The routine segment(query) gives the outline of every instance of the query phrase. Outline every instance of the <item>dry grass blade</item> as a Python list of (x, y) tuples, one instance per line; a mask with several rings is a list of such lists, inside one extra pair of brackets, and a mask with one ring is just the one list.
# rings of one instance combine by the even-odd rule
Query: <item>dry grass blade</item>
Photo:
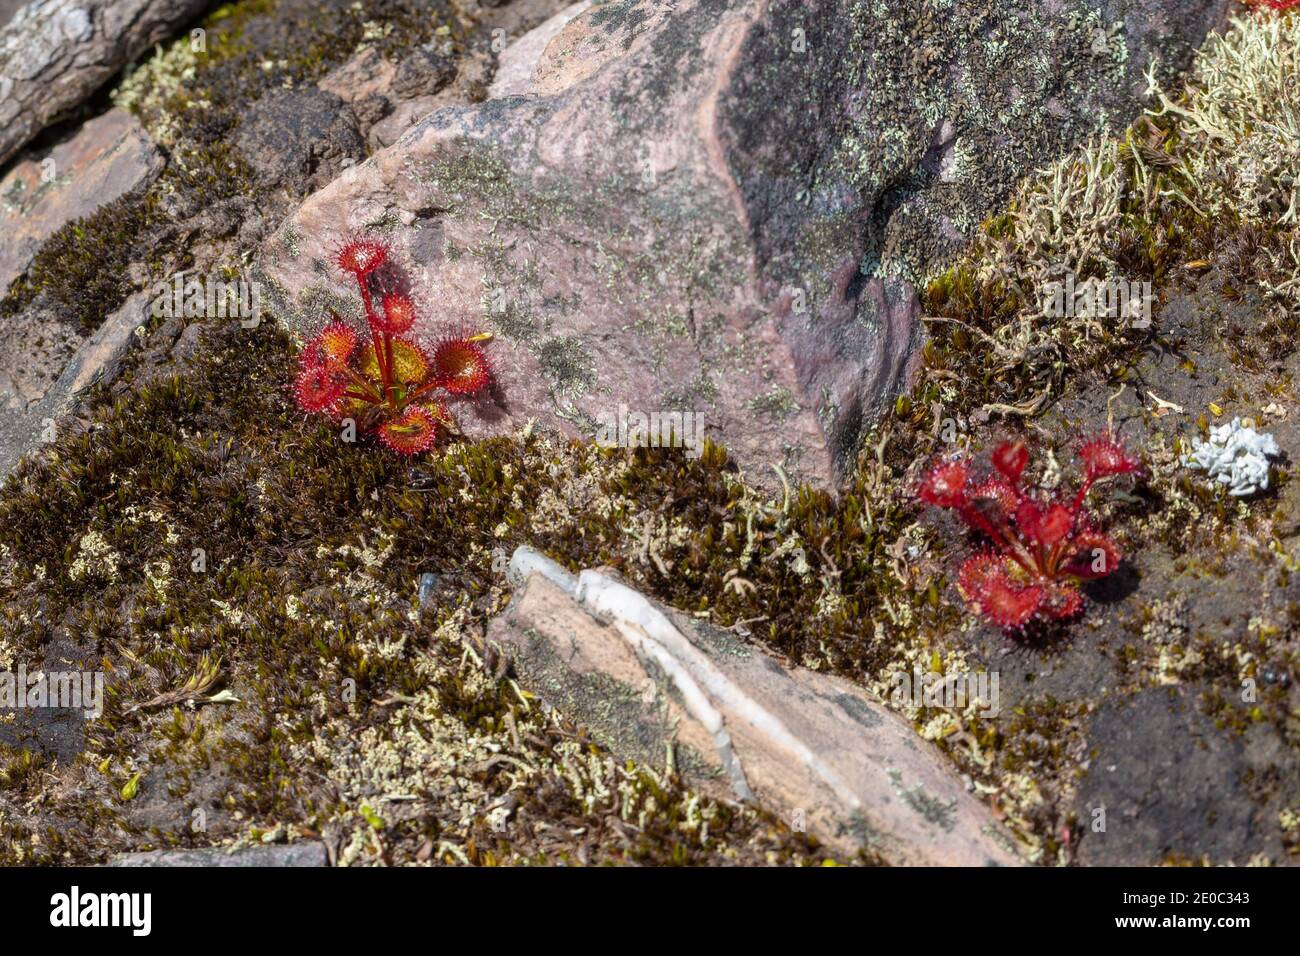
[(181, 687), (161, 694), (143, 703), (133, 705), (125, 710), (125, 714), (162, 708), (190, 701), (203, 701), (220, 680), (220, 657), (214, 660), (206, 652), (200, 659), (195, 671)]

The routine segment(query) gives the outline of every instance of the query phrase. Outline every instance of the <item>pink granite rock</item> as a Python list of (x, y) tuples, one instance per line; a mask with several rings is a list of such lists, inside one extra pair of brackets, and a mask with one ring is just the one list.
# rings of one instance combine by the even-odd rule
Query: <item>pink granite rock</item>
[(472, 436), (501, 431), (533, 418), (569, 433), (591, 435), (618, 410), (702, 412), (706, 431), (759, 480), (775, 481), (774, 464), (796, 477), (831, 486), (850, 471), (865, 431), (909, 380), (921, 340), (915, 283), (955, 248), (1028, 170), (1103, 125), (1121, 123), (1138, 111), (1146, 58), (1177, 68), (1225, 6), (1224, 0), (1194, 0), (1169, 13), (1153, 0), (1127, 0), (1111, 20), (1082, 3), (1040, 0), (1009, 9), (977, 0), (880, 5), (860, 0), (681, 0), (672, 4), (622, 0), (572, 8), (505, 53), (495, 94), (484, 103), (443, 106), (308, 200), (262, 250), (261, 275), (276, 313), (292, 332), (308, 336), (326, 319), (326, 306), (355, 310), (345, 282), (329, 264), (329, 249), (352, 231), (382, 231), (395, 245), (401, 276), (436, 323), (493, 331), (498, 384), (493, 401), (457, 410)]
[(6, 239), (0, 247), (0, 290), (26, 269), (39, 246), (64, 224), (91, 214), (100, 206), (148, 184), (164, 165), (161, 155), (141, 125), (125, 110), (113, 109), (85, 123), (74, 134), (40, 155), (29, 154), (13, 164), (0, 181), (0, 232)]

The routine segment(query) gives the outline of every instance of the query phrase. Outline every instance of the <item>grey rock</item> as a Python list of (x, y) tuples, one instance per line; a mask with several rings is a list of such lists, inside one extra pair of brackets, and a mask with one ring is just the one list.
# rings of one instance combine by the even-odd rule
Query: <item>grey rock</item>
[(251, 108), (239, 127), (236, 145), (262, 184), (286, 187), (298, 194), (321, 186), (339, 174), (342, 169), (365, 156), (366, 149), (351, 107), (336, 95), (316, 88), (276, 91), (263, 97)]
[(398, 64), (392, 83), (392, 92), (403, 99), (436, 94), (455, 78), (457, 71), (456, 62), (453, 56), (445, 54), (435, 44), (416, 49)]
[(359, 133), (363, 136), (376, 124), (392, 113), (393, 108), (392, 101), (386, 96), (375, 94), (352, 103), (353, 112), (356, 118)]
[(41, 130), (81, 102), (135, 57), (191, 19), (206, 6), (205, 0), (35, 0), (19, 10), (0, 30), (0, 164), (6, 161)]
[(0, 27), (2, 27), (26, 4), (27, 0), (0, 0)]
[[(32, 394), (16, 398), (12, 392), (6, 398), (8, 405), (0, 415), (0, 479), (9, 474), (23, 456), (54, 438), (59, 424), (75, 411), (82, 396), (95, 384), (111, 382), (119, 373), (128, 351), (137, 340), (136, 329), (148, 323), (151, 294), (146, 291), (136, 295), (103, 322), (96, 331), (83, 340), (59, 338), (61, 326), (57, 318), (37, 311), (34, 316), (28, 313), (18, 321), (35, 337), (43, 330), (53, 336), (59, 347), (45, 359), (49, 369), (63, 368), (53, 382), (33, 376), (30, 381), (36, 382)], [(32, 309), (43, 308), (39, 299)]]
[(108, 862), (108, 867), (235, 867), (239, 868), (324, 867), (329, 865), (325, 845), (315, 841), (303, 841), (288, 844), (246, 847), (230, 850), (222, 848), (209, 848), (189, 850), (164, 850), (117, 855)]
[(60, 307), (43, 294), (6, 323), (6, 336), (12, 347), (0, 355), (0, 413), (6, 416), (22, 412), (39, 401), (58, 380), (63, 370), (84, 341), (86, 335), (63, 319)]
[[(1085, 865), (1120, 866), (1153, 866), (1180, 860), (1207, 858), (1211, 865), (1246, 864), (1259, 852), (1283, 860), (1275, 807), (1271, 812), (1248, 796), (1248, 781), (1266, 768), (1252, 766), (1251, 736), (1277, 734), (1270, 726), (1256, 727), (1245, 740), (1217, 731), (1213, 719), (1200, 712), (1195, 687), (1169, 687), (1144, 689), (1131, 696), (1105, 702), (1091, 719), (1089, 730), (1090, 763), (1078, 789), (1073, 808), (1082, 830), (1077, 859)], [(1094, 829), (1094, 822), (1103, 819), (1105, 829)]]
[(787, 669), (755, 645), (649, 600), (605, 570), (588, 570), (575, 577), (533, 549), (519, 548), (512, 559), (509, 578), (518, 585), (508, 609), (489, 624), (488, 640), (513, 657), (525, 681), (545, 702), (577, 720), (618, 757), (661, 767), (670, 752), (676, 769), (701, 791), (763, 805), (847, 854), (868, 849), (899, 865), (1013, 865), (1019, 862), (1015, 845), (978, 799), (966, 791), (941, 754), (904, 721), (851, 682), (803, 669)]

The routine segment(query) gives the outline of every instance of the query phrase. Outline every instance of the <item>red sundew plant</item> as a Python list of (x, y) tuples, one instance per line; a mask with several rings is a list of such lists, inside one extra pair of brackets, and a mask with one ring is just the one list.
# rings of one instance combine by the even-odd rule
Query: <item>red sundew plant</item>
[(1107, 431), (1080, 446), (1077, 454), (1083, 469), (1083, 481), (1072, 496), (1024, 486), (1021, 479), (1030, 459), (1027, 447), (1020, 441), (1004, 442), (991, 455), (995, 474), (975, 481), (969, 460), (958, 457), (943, 458), (933, 465), (920, 484), (917, 497), (928, 505), (954, 510), (966, 525), (988, 539), (988, 545), (965, 561), (958, 574), (959, 590), (972, 609), (997, 626), (1020, 631), (1032, 620), (1066, 620), (1076, 615), (1083, 607), (1082, 582), (1105, 577), (1117, 568), (1122, 556), (1113, 540), (1095, 529), (1084, 504), (1094, 484), (1104, 478), (1136, 472), (1140, 466)]
[(1280, 12), (1284, 12), (1290, 10), (1300, 7), (1300, 0), (1244, 0), (1248, 5), (1260, 8), (1264, 8)]
[(335, 265), (357, 281), (364, 307), (369, 340), (363, 344), (358, 330), (331, 313), (332, 320), (303, 350), (294, 392), (298, 405), (306, 412), (326, 414), (336, 419), (353, 418), (362, 432), (373, 432), (381, 443), (401, 455), (415, 455), (430, 448), (454, 423), (438, 395), (467, 396), (482, 392), (491, 383), (491, 370), (482, 345), (491, 334), (445, 338), (429, 353), (408, 335), (419, 318), (412, 298), (402, 292), (388, 292), (376, 297), (371, 287), (373, 275), (390, 259), (390, 246), (378, 239), (363, 237), (344, 244), (335, 255)]

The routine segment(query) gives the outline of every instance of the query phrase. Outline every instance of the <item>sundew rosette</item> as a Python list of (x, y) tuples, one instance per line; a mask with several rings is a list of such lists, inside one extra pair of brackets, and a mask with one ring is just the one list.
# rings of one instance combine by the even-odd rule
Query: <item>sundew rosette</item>
[(993, 474), (976, 477), (971, 461), (963, 456), (942, 458), (933, 464), (920, 483), (917, 494), (923, 503), (955, 512), (965, 525), (982, 539), (977, 551), (964, 562), (958, 573), (958, 590), (973, 611), (997, 626), (1018, 632), (1034, 621), (1066, 620), (1079, 615), (1085, 602), (1080, 584), (1113, 574), (1123, 557), (1115, 541), (1098, 530), (1086, 507), (1087, 497), (1098, 480), (1138, 472), (1140, 465), (1108, 431), (1080, 445), (1077, 454), (1084, 475), (1075, 493), (1031, 487), (1022, 480), (1030, 459), (1028, 448), (1020, 441), (1003, 442), (991, 455)]
[(375, 237), (358, 237), (345, 242), (334, 253), (334, 266), (356, 281), (363, 305), (364, 328), (356, 328), (331, 311), (331, 321), (303, 348), (292, 393), (302, 411), (325, 415), (335, 420), (352, 419), (364, 433), (373, 435), (384, 447), (407, 457), (427, 450), (456, 427), (445, 401), (479, 394), (491, 387), (492, 373), (484, 346), (491, 335), (443, 336), (430, 351), (415, 338), (423, 317), (415, 302), (405, 292), (377, 290), (377, 275), (393, 262), (391, 246)]

